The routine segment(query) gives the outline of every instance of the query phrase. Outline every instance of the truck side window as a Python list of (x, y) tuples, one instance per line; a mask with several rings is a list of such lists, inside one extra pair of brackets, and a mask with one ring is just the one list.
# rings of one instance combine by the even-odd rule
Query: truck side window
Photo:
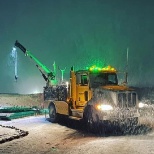
[(87, 85), (88, 83), (88, 79), (87, 75), (81, 75), (81, 85)]
[(77, 74), (76, 77), (76, 83), (82, 85), (82, 86), (87, 85), (88, 85), (88, 81), (89, 83), (88, 79), (88, 75), (84, 73), (85, 74)]

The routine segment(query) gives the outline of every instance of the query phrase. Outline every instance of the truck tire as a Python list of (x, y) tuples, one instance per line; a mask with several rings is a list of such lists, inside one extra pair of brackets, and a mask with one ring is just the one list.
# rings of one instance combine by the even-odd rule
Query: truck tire
[(50, 104), (49, 107), (49, 114), (50, 120), (53, 124), (54, 123), (58, 122), (58, 114), (56, 113), (56, 109), (54, 104)]
[(94, 110), (96, 110), (92, 107), (90, 106), (87, 106), (84, 111), (84, 121), (87, 131), (96, 133), (97, 131), (98, 133), (99, 127), (99, 119), (97, 115), (96, 115)]

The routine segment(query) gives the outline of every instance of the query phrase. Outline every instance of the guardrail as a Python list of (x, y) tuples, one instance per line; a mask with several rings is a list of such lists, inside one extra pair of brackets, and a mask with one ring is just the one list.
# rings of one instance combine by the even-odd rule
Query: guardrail
[(33, 116), (46, 114), (48, 113), (48, 109), (40, 109), (36, 107), (25, 107), (16, 106), (12, 107), (8, 107), (0, 108), (0, 120), (8, 120), (20, 118), (29, 116)]

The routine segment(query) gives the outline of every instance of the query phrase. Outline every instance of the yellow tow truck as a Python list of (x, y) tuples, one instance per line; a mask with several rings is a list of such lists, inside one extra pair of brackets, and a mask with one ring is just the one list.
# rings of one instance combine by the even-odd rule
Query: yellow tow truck
[(117, 74), (118, 71), (114, 68), (110, 66), (102, 67), (93, 66), (84, 70), (74, 70), (74, 67), (71, 67), (70, 72), (70, 79), (68, 84), (58, 84), (58, 83), (55, 77), (55, 71), (53, 72), (44, 65), (35, 57), (22, 45), (16, 40), (15, 46), (21, 49), (24, 53), (26, 55), (33, 59), (46, 82), (46, 86), (44, 88), (44, 103), (48, 106), (49, 112), (50, 122), (57, 122), (61, 116), (59, 115), (65, 116), (72, 119), (79, 120), (83, 120), (87, 127), (91, 128), (100, 123), (113, 122), (123, 123), (128, 124), (137, 125), (138, 121), (139, 114), (138, 109), (139, 104), (138, 103), (138, 96), (134, 89), (130, 88), (125, 84), (119, 86)]

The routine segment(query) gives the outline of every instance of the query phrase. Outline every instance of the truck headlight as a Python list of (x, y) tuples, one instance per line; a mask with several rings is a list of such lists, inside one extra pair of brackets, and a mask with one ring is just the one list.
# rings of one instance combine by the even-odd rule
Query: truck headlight
[(96, 107), (100, 110), (106, 111), (113, 110), (113, 107), (111, 105), (107, 105), (101, 104), (103, 105), (99, 105)]
[(148, 105), (144, 103), (140, 102), (139, 104), (139, 108), (147, 107)]

